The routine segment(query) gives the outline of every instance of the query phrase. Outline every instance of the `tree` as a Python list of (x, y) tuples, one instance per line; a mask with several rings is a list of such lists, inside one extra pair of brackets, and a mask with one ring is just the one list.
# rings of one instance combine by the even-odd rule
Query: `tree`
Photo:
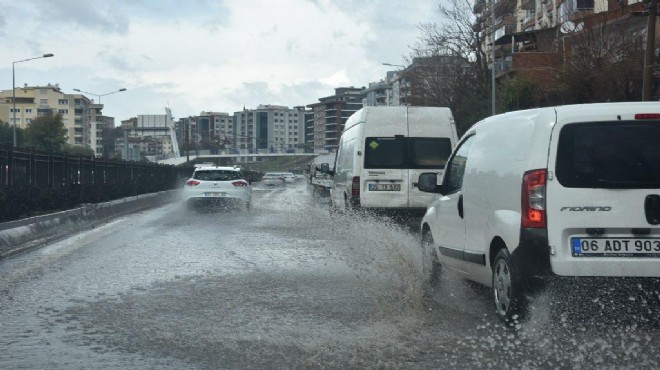
[(65, 150), (68, 154), (73, 155), (81, 155), (87, 157), (91, 157), (95, 156), (95, 151), (90, 148), (80, 146), (76, 145), (65, 145)]
[(560, 41), (560, 46), (564, 52), (564, 59), (562, 69), (556, 78), (562, 90), (563, 103), (583, 103), (617, 101), (632, 101), (641, 100), (644, 52), (643, 37), (646, 17), (632, 17), (609, 23), (606, 18), (602, 18), (595, 22), (586, 25), (584, 30), (571, 32), (563, 37)]
[(103, 158), (112, 158), (115, 156), (116, 144), (116, 139), (123, 139), (123, 131), (122, 127), (117, 127), (115, 128), (104, 128), (102, 132), (103, 138), (102, 137), (103, 153)]
[(13, 143), (13, 136), (12, 127), (7, 123), (0, 121), (0, 144), (9, 144)]
[[(0, 144), (9, 145), (13, 145), (13, 134), (14, 130), (13, 126), (8, 123), (0, 121)], [(24, 132), (20, 127), (16, 127), (17, 146), (21, 146), (24, 141)]]
[(51, 114), (41, 116), (31, 121), (31, 122), (25, 130), (26, 145), (31, 146), (37, 149), (49, 151), (61, 151), (65, 148), (66, 140), (66, 131), (60, 114), (55, 115)]
[[(452, 109), (460, 134), (477, 121), (489, 115), (490, 111), (489, 100), (491, 88), (491, 79), (486, 56), (481, 47), (484, 35), (484, 21), (473, 14), (472, 0), (449, 0), (441, 2), (437, 9), (440, 19), (438, 23), (420, 25), (421, 34), (419, 44), (412, 49), (412, 73), (409, 79), (411, 86), (411, 103), (416, 105), (445, 106)], [(415, 58), (424, 58), (426, 66), (419, 68), (414, 67)]]
[(539, 97), (542, 96), (542, 89), (538, 82), (522, 75), (521, 77), (503, 78), (498, 85), (498, 106), (506, 112), (510, 111), (533, 108), (543, 105)]

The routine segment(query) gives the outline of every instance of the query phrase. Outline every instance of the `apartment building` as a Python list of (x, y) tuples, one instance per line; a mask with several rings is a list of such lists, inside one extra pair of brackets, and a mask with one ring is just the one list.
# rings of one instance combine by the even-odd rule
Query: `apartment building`
[(305, 107), (290, 108), (286, 106), (268, 105), (260, 105), (255, 109), (245, 109), (234, 113), (232, 122), (231, 135), (232, 151), (239, 153), (273, 153), (300, 152), (304, 151), (305, 125)]
[(124, 138), (117, 139), (115, 144), (116, 150), (121, 151), (123, 158), (128, 159), (133, 158), (128, 151), (131, 148), (138, 150), (142, 156), (152, 156), (160, 158), (179, 156), (179, 149), (175, 127), (170, 108), (165, 108), (165, 114), (152, 114), (138, 115), (137, 117), (122, 121), (122, 126), (124, 133)]
[(325, 152), (337, 149), (339, 139), (346, 121), (352, 114), (363, 107), (363, 101), (365, 97), (365, 87), (357, 88), (351, 86), (336, 88), (334, 95), (320, 98), (319, 102), (307, 105), (313, 112), (313, 136), (306, 135), (307, 144), (313, 147), (315, 152)]
[(365, 97), (363, 100), (363, 106), (387, 106), (392, 105), (389, 99), (392, 95), (387, 92), (392, 90), (392, 85), (384, 79), (377, 82), (370, 82), (367, 88), (364, 93)]
[[(16, 126), (24, 129), (37, 117), (49, 114), (60, 114), (66, 131), (68, 144), (92, 148), (98, 157), (102, 155), (102, 138), (103, 118), (102, 114), (103, 104), (98, 104), (81, 94), (64, 94), (58, 84), (53, 85), (49, 84), (45, 86), (25, 86), (15, 88), (16, 104)], [(0, 95), (0, 120), (10, 123), (14, 122), (14, 115), (12, 99), (12, 90), (1, 90)]]
[(571, 44), (571, 37), (581, 32), (599, 29), (602, 33), (606, 25), (618, 24), (619, 29), (624, 26), (627, 34), (645, 38), (647, 19), (644, 15), (644, 3), (640, 0), (496, 0), (492, 1), (476, 0), (473, 9), (476, 16), (475, 29), (483, 29), (484, 34), (482, 46), (490, 66), (494, 66), (497, 77), (523, 75), (538, 82), (542, 88), (552, 85), (553, 71), (560, 66), (575, 46)]
[(305, 109), (304, 114), (304, 143), (305, 153), (314, 153), (314, 117), (315, 117), (313, 109)]

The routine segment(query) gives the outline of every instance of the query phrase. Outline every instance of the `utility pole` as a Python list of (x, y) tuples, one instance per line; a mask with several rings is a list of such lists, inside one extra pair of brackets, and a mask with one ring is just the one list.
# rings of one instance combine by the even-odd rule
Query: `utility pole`
[(496, 115), (496, 74), (495, 67), (496, 69), (495, 60), (495, 24), (496, 20), (495, 13), (495, 0), (491, 0), (491, 59), (492, 63), (491, 78), (491, 98), (492, 100), (491, 105), (492, 115)]
[(655, 30), (658, 0), (650, 0), (649, 5), (649, 9), (646, 45), (645, 54), (643, 81), (642, 101), (649, 101), (651, 98), (651, 88), (653, 84), (653, 72), (655, 48)]
[(189, 147), (190, 145), (189, 138), (190, 122), (192, 118), (190, 115), (187, 121), (186, 119), (186, 125), (184, 126), (185, 130), (184, 135), (185, 139), (186, 155), (186, 162), (190, 162), (189, 155)]

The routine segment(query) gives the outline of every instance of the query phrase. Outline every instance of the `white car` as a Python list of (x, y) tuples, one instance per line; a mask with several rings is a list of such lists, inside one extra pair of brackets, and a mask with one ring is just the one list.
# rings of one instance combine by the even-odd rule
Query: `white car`
[(660, 274), (660, 115), (660, 102), (589, 104), (542, 108), (509, 113), (490, 117), (476, 124), (466, 132), (449, 160), (440, 186), (435, 173), (421, 174), (418, 189), (438, 194), (429, 206), (421, 224), (423, 245), (432, 260), (429, 276), (435, 276), (439, 266), (456, 271), (464, 277), (492, 288), (497, 314), (506, 321), (516, 320), (524, 311), (536, 277), (553, 278), (569, 289), (583, 280), (594, 280), (609, 284), (613, 282), (657, 285)]
[(185, 203), (191, 207), (197, 205), (213, 205), (217, 204), (228, 205), (238, 205), (250, 209), (252, 190), (250, 184), (241, 173), (240, 168), (230, 167), (198, 167), (194, 172), (191, 178), (186, 181), (183, 191), (183, 199)]
[(282, 173), (282, 177), (283, 177), (285, 182), (288, 183), (294, 183), (296, 180), (296, 175), (291, 172), (286, 172)]
[(285, 178), (282, 173), (270, 172), (265, 174), (262, 178), (261, 183), (263, 186), (272, 187), (276, 187), (284, 185), (286, 181)]

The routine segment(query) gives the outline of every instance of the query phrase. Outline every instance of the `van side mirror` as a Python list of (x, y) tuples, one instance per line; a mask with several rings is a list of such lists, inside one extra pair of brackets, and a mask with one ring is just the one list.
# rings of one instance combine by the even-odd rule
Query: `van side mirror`
[(330, 175), (334, 175), (334, 171), (330, 170), (329, 164), (327, 163), (322, 163), (320, 166), (320, 171), (323, 173)]
[(439, 193), (441, 186), (437, 185), (437, 181), (438, 181), (436, 173), (422, 173), (418, 179), (418, 189), (423, 192), (434, 193)]

